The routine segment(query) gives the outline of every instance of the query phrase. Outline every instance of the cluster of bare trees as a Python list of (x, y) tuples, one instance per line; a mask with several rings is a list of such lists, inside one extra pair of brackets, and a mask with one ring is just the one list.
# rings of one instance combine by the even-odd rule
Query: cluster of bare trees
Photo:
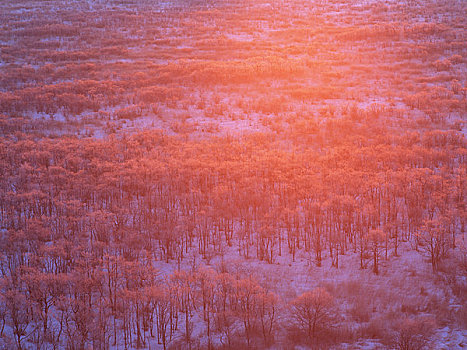
[[(407, 242), (429, 258), (434, 272), (448, 252), (458, 244), (458, 238), (465, 226), (465, 146), (463, 138), (453, 132), (426, 133), (422, 138), (403, 134), (396, 143), (381, 136), (370, 145), (359, 147), (351, 145), (331, 147), (324, 152), (299, 149), (283, 150), (279, 140), (254, 135), (240, 139), (219, 138), (206, 141), (187, 141), (158, 132), (147, 132), (122, 138), (91, 142), (76, 139), (36, 140), (26, 136), (3, 138), (0, 153), (2, 171), (0, 198), (3, 325), (14, 333), (17, 346), (21, 347), (25, 340), (82, 348), (88, 342), (104, 348), (117, 341), (143, 346), (152, 335), (165, 345), (178, 339), (175, 331), (179, 330), (187, 344), (192, 344), (194, 317), (202, 317), (204, 330), (210, 346), (214, 338), (228, 344), (241, 328), (248, 345), (260, 333), (266, 342), (270, 337), (280, 314), (290, 314), (312, 340), (331, 303), (332, 298), (324, 289), (304, 294), (284, 309), (278, 307), (278, 297), (250, 277), (207, 269), (185, 271), (190, 256), (198, 256), (208, 264), (214, 258), (222, 260), (227, 251), (273, 264), (280, 255), (295, 261), (297, 252), (308, 252), (317, 266), (339, 267), (342, 254), (355, 254), (355, 267), (366, 268), (369, 264), (377, 275), (382, 261), (398, 255), (401, 242)], [(172, 262), (179, 272), (169, 275), (154, 268), (157, 261)], [(412, 146), (400, 151), (409, 138)]]
[[(301, 340), (315, 342), (338, 322), (331, 311), (336, 306), (330, 289), (317, 288), (298, 295), (281, 295), (280, 288), (226, 264), (233, 257), (270, 267), (280, 262), (309, 261), (314, 269), (341, 269), (343, 256), (376, 279), (408, 248), (421, 253), (435, 274), (453, 249), (462, 249), (466, 218), (466, 143), (463, 131), (467, 91), (461, 74), (465, 72), (465, 16), (458, 17), (462, 4), (458, 0), (361, 4), (345, 2), (268, 1), (267, 5), (258, 0), (217, 2), (191, 1), (189, 11), (178, 6), (165, 11), (154, 10), (154, 3), (146, 0), (97, 2), (45, 2), (1, 2), (0, 139), (0, 347), (70, 348), (148, 347), (156, 343), (163, 347), (245, 348), (265, 347), (285, 336), (284, 325), (291, 324)], [(395, 338), (400, 349), (412, 349), (425, 345), (429, 331), (411, 319), (402, 322)], [(160, 131), (138, 132), (119, 130), (149, 120), (176, 133), (172, 136)], [(88, 127), (101, 136), (102, 140), (65, 135), (84, 132)], [(219, 132), (227, 124), (230, 132), (244, 131), (246, 135), (226, 135)]]

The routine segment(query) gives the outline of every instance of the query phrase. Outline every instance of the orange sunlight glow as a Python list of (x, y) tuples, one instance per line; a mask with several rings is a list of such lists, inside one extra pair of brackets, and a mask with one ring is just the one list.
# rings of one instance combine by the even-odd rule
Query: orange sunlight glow
[(467, 2), (456, 0), (285, 0), (125, 0), (49, 1), (19, 0), (0, 2), (0, 320), (0, 349), (189, 349), (394, 349), (398, 350), (463, 349), (467, 338), (466, 221)]

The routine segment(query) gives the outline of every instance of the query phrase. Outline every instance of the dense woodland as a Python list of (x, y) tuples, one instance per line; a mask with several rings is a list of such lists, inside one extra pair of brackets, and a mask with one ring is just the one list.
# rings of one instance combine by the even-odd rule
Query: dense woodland
[(0, 349), (296, 349), (460, 349), (467, 346), (466, 140), (467, 94), (467, 6), (463, 0), (349, 1), (260, 0), (152, 1), (141, 0), (99, 1), (20, 0), (0, 3), (0, 325)]

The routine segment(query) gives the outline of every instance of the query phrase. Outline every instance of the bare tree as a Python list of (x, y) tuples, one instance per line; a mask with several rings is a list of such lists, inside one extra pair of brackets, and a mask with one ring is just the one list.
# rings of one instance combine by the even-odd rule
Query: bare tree
[(317, 288), (313, 290), (302, 294), (292, 301), (292, 319), (301, 330), (305, 331), (310, 340), (314, 339), (318, 329), (328, 323), (330, 309), (333, 303), (333, 298), (327, 291), (322, 288)]

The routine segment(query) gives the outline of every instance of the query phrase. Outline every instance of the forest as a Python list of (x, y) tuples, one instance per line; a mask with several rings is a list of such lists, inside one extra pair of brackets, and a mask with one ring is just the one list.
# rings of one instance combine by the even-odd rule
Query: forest
[(216, 350), (227, 349), (334, 349), (453, 350), (467, 348), (467, 124), (467, 3), (462, 0), (131, 0), (20, 0), (0, 2), (0, 349), (100, 349)]

